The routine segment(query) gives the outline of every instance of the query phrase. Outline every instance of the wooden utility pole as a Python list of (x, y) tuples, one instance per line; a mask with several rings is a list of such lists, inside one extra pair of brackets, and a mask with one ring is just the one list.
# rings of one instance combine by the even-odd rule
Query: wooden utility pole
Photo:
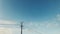
[(22, 34), (23, 22), (21, 22), (21, 34)]

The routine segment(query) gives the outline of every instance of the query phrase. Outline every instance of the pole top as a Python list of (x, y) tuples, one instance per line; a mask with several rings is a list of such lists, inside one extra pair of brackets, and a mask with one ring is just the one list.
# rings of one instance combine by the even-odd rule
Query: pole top
[(21, 23), (21, 27), (23, 27), (23, 20)]

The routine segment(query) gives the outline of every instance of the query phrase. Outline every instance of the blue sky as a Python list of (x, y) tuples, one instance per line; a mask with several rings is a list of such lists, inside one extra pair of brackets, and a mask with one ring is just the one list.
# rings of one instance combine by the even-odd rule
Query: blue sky
[[(28, 34), (29, 33), (32, 34), (41, 34), (39, 33), (44, 34), (59, 34), (60, 28), (59, 30), (60, 26), (59, 28), (60, 24), (59, 21), (60, 23), (60, 0), (0, 0), (0, 24), (16, 24), (22, 21), (24, 21), (24, 26), (23, 30), (24, 34)], [(7, 30), (5, 31), (8, 32), (9, 30), (10, 34), (18, 34), (16, 33), (20, 34), (19, 28), (14, 28), (10, 27), (12, 28), (1, 28), (5, 30), (3, 31)], [(14, 25), (14, 27), (15, 27), (15, 26)], [(1, 32), (1, 34), (2, 34), (2, 33)], [(7, 33), (7, 34), (8, 34), (9, 33)], [(28, 32), (28, 33), (27, 33), (27, 32)]]
[(58, 13), (59, 13), (58, 9), (59, 11), (59, 4), (57, 0), (53, 1), (55, 0), (2, 0), (2, 5), (3, 13), (4, 17), (2, 18), (7, 19), (18, 20), (22, 20), (26, 21), (24, 20), (29, 21), (34, 21), (47, 20), (52, 18)]

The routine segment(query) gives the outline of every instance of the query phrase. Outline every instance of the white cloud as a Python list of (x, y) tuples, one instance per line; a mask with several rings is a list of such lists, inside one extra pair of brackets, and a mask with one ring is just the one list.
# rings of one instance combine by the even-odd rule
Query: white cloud
[[(30, 22), (32, 23), (26, 24), (27, 27), (30, 27), (28, 28), (29, 30), (27, 30), (25, 31), (26, 34), (29, 34), (30, 33), (30, 34), (37, 34), (39, 31), (41, 34), (57, 34), (58, 33), (59, 34), (59, 31), (60, 31), (59, 27), (60, 28), (60, 23), (57, 22), (60, 21), (60, 15), (57, 15), (57, 17), (56, 18), (54, 18), (52, 20), (46, 21), (45, 22), (39, 22), (39, 23)], [(32, 29), (29, 29), (30, 28), (32, 27)], [(34, 33), (32, 33), (33, 31)], [(25, 25), (24, 25), (25, 26)], [(56, 30), (57, 30), (57, 31)], [(55, 31), (56, 31), (56, 32)], [(27, 33), (28, 32), (28, 33)]]
[[(11, 20), (0, 20), (0, 34), (13, 34), (13, 32), (14, 32), (15, 28), (8, 28), (8, 27), (13, 27), (11, 25), (9, 26), (7, 25), (8, 27), (6, 28), (6, 27), (3, 27), (3, 25), (1, 25), (1, 24), (17, 24), (16, 21), (11, 21)], [(5, 26), (5, 25), (4, 25)], [(15, 26), (14, 27), (15, 27)], [(19, 31), (19, 30), (18, 30)]]
[[(13, 29), (12, 28), (0, 27), (0, 33), (1, 34), (12, 34), (13, 33)], [(16, 24), (16, 22), (7, 20), (0, 20), (0, 25), (1, 27), (1, 24)], [(6, 26), (10, 27), (8, 25)]]
[(0, 24), (16, 24), (16, 21), (12, 21), (6, 20), (0, 20)]
[(23, 32), (23, 34), (41, 34), (41, 31), (37, 30), (39, 31), (32, 29), (24, 29)]
[[(40, 23), (30, 22), (30, 23), (26, 23), (24, 24), (24, 27), (28, 27), (28, 28), (25, 28), (23, 29), (23, 34), (60, 34), (60, 29), (59, 29), (60, 27), (59, 27), (60, 26), (59, 23), (56, 20), (60, 20), (59, 18), (60, 18), (59, 14), (55, 19), (53, 18), (53, 20), (50, 20), (51, 21), (39, 22)], [(20, 34), (21, 31), (20, 31), (20, 28), (15, 28), (13, 29), (13, 28), (0, 28), (1, 30), (0, 30), (1, 32), (0, 32), (1, 34), (5, 34), (6, 31), (6, 34)], [(9, 20), (0, 20), (0, 24), (16, 24), (15, 21), (9, 21)], [(58, 19), (56, 19), (56, 18), (58, 18)], [(56, 20), (55, 19), (56, 19)], [(2, 32), (3, 32), (3, 33)]]
[(12, 29), (10, 28), (6, 28), (0, 27), (0, 34), (12, 34)]

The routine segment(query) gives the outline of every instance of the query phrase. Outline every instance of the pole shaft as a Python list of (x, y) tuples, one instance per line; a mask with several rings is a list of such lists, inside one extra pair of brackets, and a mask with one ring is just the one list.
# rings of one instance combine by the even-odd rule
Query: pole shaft
[(21, 22), (21, 24), (21, 34), (22, 34), (22, 28), (23, 26)]

